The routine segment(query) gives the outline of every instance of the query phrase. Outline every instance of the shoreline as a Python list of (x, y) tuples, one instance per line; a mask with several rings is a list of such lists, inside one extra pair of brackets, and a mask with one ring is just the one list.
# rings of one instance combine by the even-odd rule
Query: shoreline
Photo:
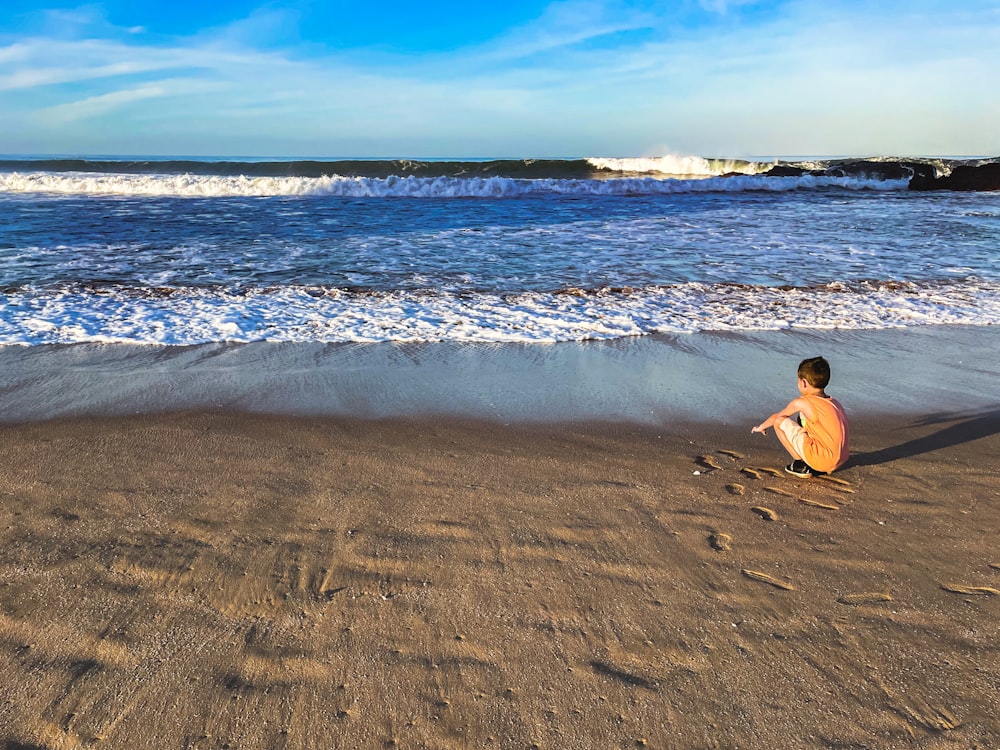
[(439, 417), (482, 419), (504, 423), (620, 422), (655, 425), (679, 421), (727, 422), (749, 420), (778, 408), (794, 395), (794, 371), (801, 358), (821, 354), (830, 360), (834, 371), (830, 389), (852, 414), (910, 414), (988, 410), (999, 403), (993, 392), (1000, 365), (1000, 331), (992, 326), (932, 326), (881, 330), (804, 330), (666, 335), (560, 344), (477, 344), (455, 343), (401, 344), (218, 344), (178, 347), (85, 344), (0, 348), (0, 422), (13, 423), (77, 416), (107, 416), (201, 410), (223, 410), (348, 418)]

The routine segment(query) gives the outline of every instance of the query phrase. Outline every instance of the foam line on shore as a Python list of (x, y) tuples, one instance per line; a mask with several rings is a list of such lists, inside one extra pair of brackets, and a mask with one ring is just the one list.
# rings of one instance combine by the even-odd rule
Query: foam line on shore
[(425, 292), (351, 292), (323, 287), (293, 287), (236, 289), (99, 287), (93, 289), (63, 288), (12, 292), (0, 301), (0, 344), (115, 343), (185, 345), (219, 342), (378, 342), (547, 343), (701, 331), (745, 331), (802, 328), (874, 329), (925, 324), (990, 325), (1000, 323), (1000, 282), (973, 279), (960, 282), (831, 284), (805, 289), (743, 285), (690, 283), (643, 289), (591, 290), (569, 289), (553, 293), (528, 292), (521, 294)]

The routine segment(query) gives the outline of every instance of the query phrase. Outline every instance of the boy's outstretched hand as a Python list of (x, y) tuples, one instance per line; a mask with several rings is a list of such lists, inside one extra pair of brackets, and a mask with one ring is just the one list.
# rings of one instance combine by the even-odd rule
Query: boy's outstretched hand
[(751, 432), (766, 434), (767, 429), (773, 427), (796, 412), (801, 410), (800, 399), (791, 401), (783, 410), (773, 414), (756, 426), (752, 428)]

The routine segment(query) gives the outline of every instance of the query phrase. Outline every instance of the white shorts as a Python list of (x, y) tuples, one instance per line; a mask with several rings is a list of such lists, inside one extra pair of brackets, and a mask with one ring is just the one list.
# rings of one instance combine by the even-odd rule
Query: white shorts
[(776, 428), (781, 430), (800, 458), (804, 459), (804, 442), (806, 435), (804, 428), (795, 420), (790, 417), (786, 417), (777, 424)]

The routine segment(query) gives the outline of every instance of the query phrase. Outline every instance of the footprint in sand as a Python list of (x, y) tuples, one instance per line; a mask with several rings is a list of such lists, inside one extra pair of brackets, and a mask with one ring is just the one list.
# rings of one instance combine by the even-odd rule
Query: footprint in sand
[(781, 477), (785, 476), (781, 470), (771, 467), (761, 467), (757, 470), (775, 477)]
[(772, 509), (762, 506), (754, 506), (750, 510), (768, 521), (775, 521), (779, 520), (778, 514)]
[(729, 551), (731, 547), (732, 537), (728, 534), (721, 532), (710, 534), (708, 540), (712, 548), (720, 552)]
[(1000, 563), (991, 563), (990, 562), (989, 567), (995, 570), (1000, 570)]
[(945, 707), (931, 705), (914, 696), (898, 695), (884, 685), (879, 685), (889, 700), (890, 707), (911, 722), (927, 729), (939, 732), (957, 729), (963, 722), (957, 718)]
[(863, 592), (865, 593), (850, 594), (842, 596), (837, 599), (839, 603), (856, 606), (868, 604), (894, 601), (890, 594), (882, 592)]
[(986, 586), (970, 586), (958, 584), (943, 584), (941, 588), (947, 591), (965, 595), (1000, 596), (1000, 590)]
[(696, 462), (702, 466), (709, 469), (721, 469), (722, 467), (712, 456), (707, 454), (705, 455), (701, 455), (697, 457)]
[(753, 580), (759, 581), (784, 590), (794, 590), (794, 586), (787, 582), (773, 577), (765, 573), (748, 569), (741, 569), (741, 573), (745, 576)]
[(746, 457), (742, 454), (733, 450), (723, 449), (719, 449), (717, 452), (723, 455), (729, 456), (731, 458), (735, 460), (740, 460)]
[(745, 493), (745, 487), (742, 485), (737, 483), (727, 484), (726, 489), (730, 494), (743, 496)]
[(742, 473), (754, 479), (760, 479), (763, 475), (755, 469), (747, 467), (741, 469)]

